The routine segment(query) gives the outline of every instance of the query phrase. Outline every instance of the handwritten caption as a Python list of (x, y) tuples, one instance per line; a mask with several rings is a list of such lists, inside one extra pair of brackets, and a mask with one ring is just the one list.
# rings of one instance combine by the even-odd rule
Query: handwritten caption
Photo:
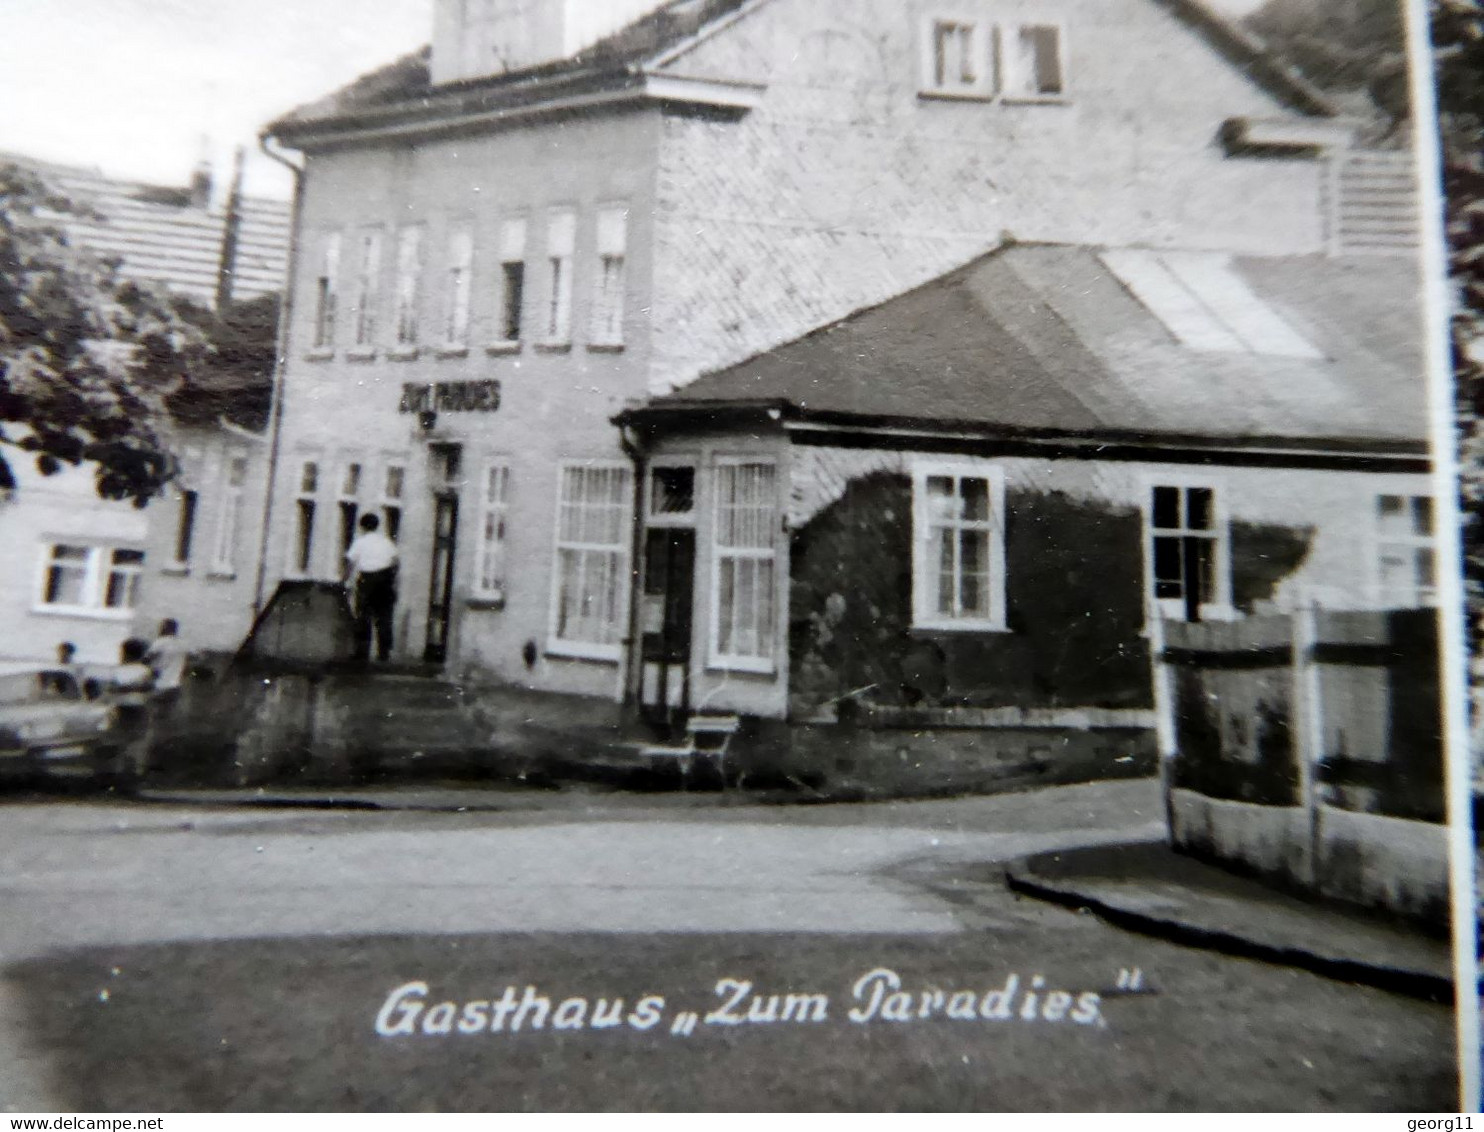
[[(716, 981), (708, 1009), (681, 1009), (661, 994), (644, 994), (635, 998), (546, 995), (535, 985), (505, 987), (499, 998), (435, 1002), (429, 982), (412, 980), (390, 991), (375, 1018), (375, 1033), (385, 1038), (513, 1033), (550, 1029), (556, 1031), (667, 1030), (674, 1037), (690, 1037), (698, 1028), (824, 1023), (842, 1008), (846, 1019), (856, 1025), (921, 1023), (941, 1019), (963, 1022), (1035, 1022), (1104, 1028), (1101, 993), (1054, 988), (1042, 974), (1009, 974), (1004, 982), (977, 989), (907, 988), (898, 972), (880, 966), (858, 977), (841, 1006), (826, 992), (770, 992), (758, 989), (751, 980), (728, 977)], [(1117, 986), (1120, 993), (1138, 992), (1137, 975), (1121, 970)]]

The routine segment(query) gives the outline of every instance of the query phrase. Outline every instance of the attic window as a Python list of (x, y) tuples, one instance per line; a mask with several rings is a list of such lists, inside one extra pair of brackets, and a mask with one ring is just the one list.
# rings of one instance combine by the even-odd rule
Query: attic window
[(1005, 73), (1004, 98), (1012, 100), (1038, 100), (1057, 99), (1065, 94), (1064, 35), (1062, 27), (1054, 24), (1018, 25), (1004, 29), (1005, 53)]
[(1249, 287), (1234, 269), (1229, 256), (1205, 253), (1159, 253), (1147, 251), (1112, 251), (1102, 254), (1102, 262), (1159, 321), (1179, 343), (1198, 352), (1239, 353), (1318, 360), (1324, 355)]
[(921, 90), (925, 94), (943, 97), (988, 98), (994, 94), (991, 30), (985, 23), (963, 18), (942, 16), (925, 20), (922, 38), (923, 49)]

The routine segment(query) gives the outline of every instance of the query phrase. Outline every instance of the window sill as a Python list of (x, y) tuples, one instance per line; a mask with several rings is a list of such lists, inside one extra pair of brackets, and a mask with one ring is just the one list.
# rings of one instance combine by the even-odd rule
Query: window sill
[(912, 633), (983, 633), (1010, 634), (1011, 630), (1003, 622), (989, 621), (974, 621), (965, 619), (948, 621), (914, 621), (911, 627)]
[(469, 354), (469, 349), (465, 346), (446, 346), (436, 350), (435, 355), (438, 359), (442, 360), (466, 358)]
[(523, 343), (519, 341), (510, 341), (489, 344), (485, 348), (485, 353), (490, 356), (504, 356), (521, 354), (523, 347)]
[(422, 350), (418, 347), (400, 347), (387, 350), (387, 358), (392, 361), (410, 361), (417, 360), (420, 356)]
[(207, 574), (208, 581), (225, 582), (229, 582), (236, 581), (238, 576), (235, 572), (230, 572), (214, 570)]
[(48, 606), (32, 606), (32, 613), (43, 616), (73, 619), (82, 619), (115, 622), (128, 622), (136, 617), (136, 611), (132, 609), (116, 610), (85, 607)]
[(544, 343), (538, 343), (535, 348), (538, 353), (547, 354), (569, 354), (573, 348), (571, 342), (546, 342)]
[(772, 661), (763, 659), (738, 657), (736, 658), (712, 657), (708, 659), (707, 670), (759, 676), (774, 677), (777, 673), (777, 667)]
[(929, 100), (988, 103), (994, 101), (996, 96), (992, 91), (977, 89), (970, 89), (958, 90), (927, 88), (919, 90), (918, 95), (920, 99)]
[(576, 642), (548, 640), (544, 654), (551, 658), (609, 664), (618, 664), (621, 660), (621, 651), (620, 646), (586, 645)]
[(306, 360), (311, 361), (326, 361), (331, 360), (335, 357), (335, 352), (333, 348), (316, 348), (307, 352), (305, 356)]
[(1070, 105), (1070, 99), (1065, 95), (1043, 95), (1021, 94), (1017, 95), (1002, 95), (1000, 101), (1007, 105)]
[(589, 343), (586, 348), (589, 353), (598, 354), (622, 354), (625, 350), (625, 345), (622, 343)]
[(191, 573), (191, 568), (187, 565), (170, 565), (161, 568), (159, 573), (163, 576), (183, 578), (184, 577), (189, 577)]
[(466, 599), (466, 607), (472, 611), (495, 612), (503, 611), (506, 606), (506, 599), (502, 596), (477, 596)]
[(346, 350), (346, 360), (354, 362), (367, 362), (374, 361), (377, 356), (377, 351), (373, 348), (361, 348), (361, 349)]

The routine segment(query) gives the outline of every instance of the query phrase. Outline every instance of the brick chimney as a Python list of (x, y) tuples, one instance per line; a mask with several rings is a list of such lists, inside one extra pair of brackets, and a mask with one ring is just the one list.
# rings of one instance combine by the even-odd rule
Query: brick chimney
[(189, 200), (191, 208), (204, 209), (209, 207), (212, 199), (214, 180), (212, 167), (209, 160), (203, 158), (193, 170), (189, 184)]
[(436, 0), (430, 77), (437, 84), (495, 75), (570, 57), (664, 5), (670, 0)]

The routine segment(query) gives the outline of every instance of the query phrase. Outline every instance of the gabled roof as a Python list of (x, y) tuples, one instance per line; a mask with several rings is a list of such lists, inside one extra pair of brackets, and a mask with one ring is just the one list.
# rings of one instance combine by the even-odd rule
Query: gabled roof
[[(699, 416), (744, 404), (771, 406), (783, 416), (861, 423), (902, 422), (1022, 435), (1191, 439), (1245, 445), (1269, 440), (1417, 450), (1427, 438), (1419, 282), (1386, 259), (1335, 260), (1318, 256), (1221, 259), (1238, 300), (1258, 304), (1250, 313), (1260, 330), (1235, 348), (1203, 349), (1188, 344), (1108, 266), (1118, 258), (1087, 246), (1009, 244), (942, 278), (691, 384), (625, 415), (633, 421)], [(1278, 319), (1313, 350), (1265, 352), (1262, 318)]]
[[(570, 58), (485, 78), (433, 86), (429, 66), (430, 50), (427, 46), (361, 78), (323, 99), (300, 107), (270, 124), (263, 132), (290, 143), (301, 136), (331, 134), (358, 128), (432, 122), (511, 107), (530, 106), (577, 92), (590, 92), (620, 86), (648, 68), (662, 65), (693, 39), (703, 36), (748, 6), (766, 4), (771, 0), (672, 0), (666, 5)], [(1292, 111), (1324, 117), (1335, 113), (1328, 100), (1296, 71), (1275, 59), (1258, 38), (1209, 8), (1203, 0), (1153, 0), (1206, 39), (1219, 54)]]
[(325, 98), (301, 107), (271, 123), (263, 132), (288, 142), (306, 133), (330, 132), (366, 125), (387, 125), (436, 120), (504, 108), (537, 104), (561, 95), (620, 87), (632, 80), (635, 73), (756, 0), (671, 0), (666, 5), (568, 58), (502, 74), (434, 86), (430, 76), (430, 47), (425, 47), (363, 77)]

